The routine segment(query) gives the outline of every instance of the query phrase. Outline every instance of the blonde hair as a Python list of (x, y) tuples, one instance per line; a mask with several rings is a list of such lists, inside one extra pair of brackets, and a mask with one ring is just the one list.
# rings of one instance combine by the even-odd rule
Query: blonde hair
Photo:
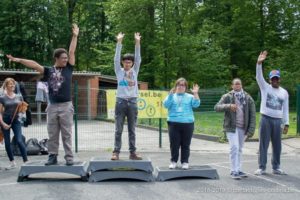
[(12, 78), (6, 78), (3, 83), (1, 88), (3, 91), (6, 90), (8, 84), (11, 82), (15, 85), (16, 85), (16, 81)]
[(185, 86), (185, 93), (188, 89), (188, 83), (186, 79), (182, 77), (178, 79), (177, 79), (173, 88), (172, 89), (173, 92), (176, 92), (176, 88), (179, 84), (180, 82), (184, 82)]

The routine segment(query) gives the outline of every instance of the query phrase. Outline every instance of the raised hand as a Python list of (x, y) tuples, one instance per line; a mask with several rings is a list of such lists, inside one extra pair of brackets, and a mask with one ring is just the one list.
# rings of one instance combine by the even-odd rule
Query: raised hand
[(139, 32), (136, 32), (134, 35), (135, 41), (140, 42), (141, 38), (141, 36)]
[(261, 52), (257, 60), (258, 65), (259, 64), (262, 64), (262, 61), (263, 63), (266, 58), (268, 53), (267, 51), (262, 51), (264, 52)]
[(78, 25), (74, 23), (72, 26), (72, 30), (73, 36), (76, 36), (77, 37), (79, 33), (79, 29)]
[(193, 88), (191, 90), (193, 94), (198, 94), (199, 90), (199, 88), (198, 84), (193, 84)]
[(125, 35), (124, 33), (120, 32), (121, 33), (118, 33), (117, 37), (116, 35), (117, 42), (120, 42), (121, 43)]
[(6, 55), (6, 56), (9, 60), (9, 62), (13, 61), (14, 62), (18, 62), (21, 60), (18, 58), (16, 58), (11, 55)]

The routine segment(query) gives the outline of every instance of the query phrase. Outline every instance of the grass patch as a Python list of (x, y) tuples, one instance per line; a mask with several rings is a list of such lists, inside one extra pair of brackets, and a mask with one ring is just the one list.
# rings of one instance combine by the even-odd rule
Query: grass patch
[[(224, 113), (210, 112), (196, 112), (194, 113), (195, 119), (195, 129), (194, 133), (197, 134), (204, 134), (222, 137), (224, 136), (223, 129), (223, 125)], [(296, 131), (297, 127), (296, 112), (290, 112), (289, 119), (290, 117), (290, 124), (289, 131), (287, 135), (284, 135), (284, 137), (293, 137), (297, 136)], [(149, 126), (157, 128), (159, 127), (159, 119), (139, 119), (138, 122), (140, 124)], [(256, 130), (254, 135), (253, 138), (258, 138), (258, 130), (260, 118), (260, 113), (256, 113)], [(162, 119), (162, 127), (163, 129), (167, 129), (167, 123), (166, 119)]]

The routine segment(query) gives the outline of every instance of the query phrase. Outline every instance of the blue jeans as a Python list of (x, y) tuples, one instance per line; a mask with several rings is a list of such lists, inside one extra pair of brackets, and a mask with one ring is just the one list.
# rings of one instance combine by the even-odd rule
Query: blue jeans
[(114, 152), (119, 153), (120, 153), (122, 143), (121, 138), (122, 140), (122, 135), (125, 118), (125, 116), (127, 117), (129, 144), (129, 151), (132, 153), (136, 151), (135, 143), (136, 139), (135, 134), (135, 130), (138, 112), (137, 105), (137, 100), (136, 98), (132, 98), (128, 99), (117, 98), (116, 100), (115, 111), (115, 137)]
[[(11, 129), (13, 130), (13, 132), (22, 156), (24, 162), (28, 161), (26, 148), (25, 144), (22, 140), (22, 133), (21, 124), (17, 117), (15, 118), (11, 125), (11, 128), (6, 130), (3, 128), (2, 128), (4, 136), (5, 145), (5, 149), (9, 158), (10, 162), (14, 160), (14, 156), (11, 147), (10, 130)], [(3, 120), (6, 124), (10, 124), (11, 120), (10, 117), (4, 117)]]

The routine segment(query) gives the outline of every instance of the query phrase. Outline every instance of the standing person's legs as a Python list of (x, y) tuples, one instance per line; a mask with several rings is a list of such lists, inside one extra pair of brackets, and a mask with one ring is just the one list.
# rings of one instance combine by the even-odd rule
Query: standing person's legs
[(136, 141), (136, 135), (135, 131), (136, 123), (137, 119), (138, 111), (136, 100), (130, 100), (129, 102), (128, 100), (127, 115), (128, 132), (128, 136), (129, 148), (130, 153), (134, 153), (136, 150), (136, 145), (135, 147)]
[(245, 135), (245, 130), (242, 128), (238, 128), (237, 126), (236, 131), (236, 132), (238, 136), (238, 154), (237, 161), (238, 159), (237, 163), (238, 162), (237, 168), (238, 172), (242, 172), (242, 150), (244, 145)]
[(58, 118), (58, 106), (55, 104), (49, 104), (47, 108), (47, 127), (49, 139), (48, 142), (48, 148), (49, 154), (48, 161), (44, 164), (47, 165), (52, 165), (57, 163), (57, 159), (59, 144), (59, 138), (60, 126)]
[(193, 134), (194, 128), (194, 123), (188, 123), (186, 124), (181, 124), (180, 132), (181, 140), (181, 163), (189, 163), (190, 150), (190, 146)]
[(271, 164), (272, 162), (272, 168), (273, 170), (280, 169), (280, 165), (281, 149), (282, 149), (281, 142), (281, 119), (273, 119), (272, 122), (272, 130), (273, 130), (271, 134), (272, 150), (272, 159)]
[(16, 118), (13, 122), (11, 127), (12, 129), (16, 140), (22, 156), (23, 160), (23, 162), (24, 162), (28, 161), (26, 147), (24, 142), (22, 138), (22, 133), (21, 124)]
[(127, 106), (125, 101), (117, 98), (115, 108), (115, 134), (114, 151), (112, 152), (119, 154), (121, 149), (122, 141), (122, 135), (124, 123), (126, 112), (126, 110)]
[(231, 165), (231, 173), (238, 173), (238, 171), (239, 165), (238, 160), (239, 142), (237, 130), (235, 131), (237, 132), (226, 132), (226, 134), (230, 147), (230, 153), (229, 157)]
[(179, 151), (181, 140), (179, 127), (179, 123), (173, 122), (168, 122), (169, 142), (170, 141), (171, 158), (171, 162), (173, 162), (177, 163), (179, 156)]
[(270, 122), (271, 119), (269, 117), (262, 115), (261, 118), (259, 132), (259, 157), (258, 159), (259, 169), (264, 170), (266, 170), (267, 158), (268, 149), (269, 145), (272, 128)]
[(64, 103), (60, 103), (59, 106), (59, 112), (58, 116), (61, 132), (61, 134), (63, 145), (65, 152), (65, 159), (67, 162), (67, 164), (72, 164), (73, 159), (72, 144), (72, 129), (73, 121), (74, 109), (72, 103), (73, 102), (68, 102)]
[[(7, 130), (2, 127), (1, 126), (4, 135), (5, 149), (8, 157), (10, 161), (13, 161), (14, 160), (14, 156), (12, 152), (11, 145), (10, 130), (10, 129)], [(9, 120), (7, 120), (3, 119), (5, 123), (9, 124)]]

